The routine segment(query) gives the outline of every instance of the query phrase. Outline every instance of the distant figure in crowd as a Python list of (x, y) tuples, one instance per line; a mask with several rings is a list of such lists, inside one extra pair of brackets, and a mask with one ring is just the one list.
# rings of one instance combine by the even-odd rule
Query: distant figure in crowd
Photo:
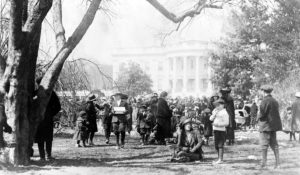
[(282, 130), (282, 125), (279, 112), (279, 105), (277, 101), (272, 97), (271, 93), (273, 89), (270, 85), (265, 85), (261, 87), (261, 88), (264, 98), (261, 103), (260, 106), (260, 114), (258, 118), (259, 120), (260, 143), (262, 150), (262, 159), (261, 168), (264, 168), (266, 166), (267, 158), (267, 151), (269, 146), (270, 146), (274, 153), (276, 162), (275, 164), (275, 168), (279, 168), (280, 167), (279, 156), (279, 149), (276, 136), (276, 132)]
[(224, 101), (225, 103), (225, 107), (229, 116), (229, 126), (228, 124), (226, 131), (227, 129), (227, 135), (228, 145), (233, 145), (234, 143), (235, 135), (234, 131), (236, 127), (235, 117), (235, 113), (234, 102), (233, 98), (230, 96), (231, 90), (229, 87), (225, 87), (220, 90), (221, 95), (222, 93), (221, 97)]
[[(296, 98), (295, 102), (293, 102), (292, 107), (292, 131), (295, 135), (295, 132), (300, 132), (300, 92), (298, 92), (295, 94)], [(299, 143), (300, 141), (300, 133), (299, 135)]]
[(138, 114), (137, 115), (137, 130), (141, 137), (142, 141), (142, 145), (147, 145), (148, 143), (149, 138), (151, 133), (152, 117), (150, 111), (147, 111), (147, 106), (143, 104)]
[(287, 108), (283, 113), (282, 124), (283, 132), (287, 133), (288, 135), (289, 133), (290, 139), (288, 140), (292, 141), (292, 139), (296, 140), (295, 133), (292, 129), (292, 122), (293, 124), (292, 118), (293, 120), (292, 111), (292, 107), (287, 107)]
[(209, 108), (206, 108), (202, 113), (202, 122), (204, 126), (204, 132), (205, 142), (207, 146), (209, 143), (209, 139), (212, 135), (213, 131), (212, 125), (212, 121), (210, 121), (211, 111)]
[(157, 107), (156, 124), (156, 133), (155, 138), (158, 142), (158, 144), (166, 145), (165, 144), (165, 138), (169, 138), (172, 137), (171, 128), (171, 122), (172, 112), (170, 109), (166, 100), (168, 93), (164, 91), (164, 92), (161, 93), (159, 98), (158, 101)]
[(257, 117), (258, 111), (258, 107), (254, 99), (253, 101), (253, 105), (252, 103), (250, 112), (251, 122), (251, 127), (254, 129), (256, 126)]
[(229, 118), (230, 118), (226, 109), (224, 108), (225, 102), (223, 99), (220, 99), (216, 101), (215, 100), (214, 104), (216, 107), (213, 111), (211, 117), (210, 115), (210, 120), (213, 121), (213, 128), (214, 134), (215, 148), (218, 154), (218, 160), (215, 162), (213, 163), (218, 164), (223, 163), (224, 145), (224, 144), (226, 140), (226, 128), (229, 124)]
[[(128, 112), (126, 116), (127, 120), (126, 125), (126, 130), (128, 133), (129, 135), (132, 130), (132, 123), (133, 125), (132, 118), (133, 108), (132, 104), (130, 100), (127, 100), (128, 108)], [(124, 100), (126, 100), (125, 98)]]
[[(113, 130), (116, 137), (116, 149), (124, 148), (125, 144), (125, 138), (126, 134), (125, 132), (126, 128), (126, 124), (127, 120), (126, 116), (128, 113), (128, 106), (127, 102), (121, 99), (123, 94), (119, 93), (117, 93), (113, 95), (114, 97), (114, 101), (112, 104), (112, 120)], [(125, 110), (123, 110), (117, 111), (119, 107), (123, 107), (121, 108)], [(120, 134), (121, 136), (121, 145), (119, 141), (120, 139)]]
[(171, 161), (182, 162), (187, 162), (191, 161), (202, 160), (203, 158), (203, 153), (202, 148), (203, 142), (202, 137), (199, 130), (195, 129), (193, 129), (192, 125), (192, 121), (191, 119), (187, 119), (181, 123), (179, 136), (178, 137), (177, 149), (171, 160)]
[[(36, 132), (35, 141), (38, 145), (39, 152), (41, 160), (45, 160), (45, 143), (46, 145), (46, 151), (47, 155), (46, 156), (46, 160), (52, 160), (53, 158), (51, 152), (52, 154), (52, 149), (53, 133), (54, 123), (53, 119), (56, 114), (61, 110), (61, 105), (58, 97), (54, 91), (52, 91), (52, 93), (44, 114), (44, 118), (39, 125)], [(36, 83), (39, 85), (42, 79), (42, 77), (41, 77), (36, 80)]]
[(109, 102), (104, 104), (103, 107), (103, 109), (102, 124), (104, 131), (105, 139), (106, 139), (105, 143), (108, 144), (110, 143), (110, 137), (112, 129), (112, 116), (111, 112), (112, 108), (111, 105), (113, 101), (113, 97), (112, 99), (111, 97)]
[(97, 121), (97, 113), (96, 108), (97, 108), (102, 111), (103, 107), (101, 107), (97, 104), (94, 104), (94, 100), (95, 102), (97, 98), (94, 94), (90, 94), (87, 99), (87, 101), (85, 105), (85, 111), (87, 115), (88, 127), (88, 144), (93, 147), (94, 143), (93, 141), (95, 133), (98, 132)]
[(87, 120), (87, 115), (85, 111), (80, 111), (82, 112), (79, 112), (76, 122), (75, 131), (73, 138), (73, 140), (76, 140), (76, 147), (81, 147), (80, 142), (80, 140), (85, 148), (86, 146), (86, 141), (88, 137), (88, 124), (89, 124)]

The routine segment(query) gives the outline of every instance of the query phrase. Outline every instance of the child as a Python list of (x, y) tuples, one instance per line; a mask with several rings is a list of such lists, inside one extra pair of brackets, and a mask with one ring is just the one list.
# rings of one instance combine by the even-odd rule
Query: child
[(152, 115), (150, 111), (147, 112), (146, 109), (148, 108), (144, 105), (143, 105), (140, 110), (140, 111), (137, 115), (137, 130), (138, 132), (141, 136), (142, 141), (142, 145), (144, 145), (148, 144), (148, 140), (151, 132), (151, 128), (152, 118), (154, 118), (150, 115)]
[(215, 147), (217, 151), (218, 155), (218, 160), (215, 162), (213, 163), (218, 164), (223, 163), (224, 145), (224, 144), (226, 140), (226, 126), (230, 125), (229, 124), (229, 116), (225, 108), (224, 107), (224, 100), (220, 99), (216, 101), (215, 100), (214, 104), (216, 107), (213, 111), (211, 117), (210, 115), (210, 120), (213, 121), (213, 126), (215, 141)]
[(213, 130), (212, 127), (212, 122), (210, 121), (211, 111), (209, 108), (206, 108), (202, 113), (202, 118), (201, 116), (202, 121), (200, 122), (202, 122), (204, 126), (204, 130), (205, 142), (207, 146), (209, 143), (209, 139), (212, 135)]
[(76, 121), (76, 127), (75, 132), (73, 138), (73, 139), (77, 141), (75, 146), (77, 147), (81, 147), (80, 142), (81, 140), (82, 142), (84, 147), (86, 147), (85, 140), (86, 142), (87, 137), (87, 133), (88, 129), (87, 124), (88, 126), (87, 115), (85, 111), (81, 111), (80, 113), (79, 111), (79, 115)]

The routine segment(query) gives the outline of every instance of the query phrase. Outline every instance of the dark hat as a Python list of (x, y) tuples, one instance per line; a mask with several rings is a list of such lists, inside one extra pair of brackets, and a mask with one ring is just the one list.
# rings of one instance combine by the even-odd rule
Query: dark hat
[(222, 93), (230, 93), (231, 92), (231, 88), (229, 87), (224, 87), (219, 91)]
[(95, 101), (97, 97), (95, 96), (97, 95), (91, 94), (90, 94), (87, 99), (87, 101)]
[(224, 100), (220, 98), (220, 99), (217, 100), (212, 103), (216, 104), (225, 104), (225, 101)]
[(261, 85), (261, 90), (262, 90), (267, 93), (271, 93), (273, 91), (273, 87), (270, 85), (263, 85), (262, 87)]
[(153, 97), (158, 97), (158, 94), (157, 93), (153, 93), (152, 96)]
[(88, 114), (84, 111), (80, 111), (79, 113), (79, 117), (82, 117), (87, 115)]
[(141, 107), (141, 108), (146, 109), (147, 109), (147, 105), (146, 104), (142, 104)]

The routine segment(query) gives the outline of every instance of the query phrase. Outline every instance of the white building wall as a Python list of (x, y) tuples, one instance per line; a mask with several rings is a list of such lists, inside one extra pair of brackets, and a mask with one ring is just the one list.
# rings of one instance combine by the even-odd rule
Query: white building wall
[[(164, 90), (169, 92), (173, 96), (194, 96), (211, 95), (213, 91), (211, 81), (211, 69), (209, 65), (210, 56), (209, 51), (214, 47), (208, 43), (193, 41), (195, 42), (186, 42), (166, 47), (134, 49), (118, 49), (112, 56), (114, 60), (113, 71), (113, 77), (115, 81), (119, 74), (120, 65), (125, 64), (131, 61), (138, 63), (141, 67), (151, 78), (153, 82), (152, 90), (159, 92)], [(180, 92), (176, 90), (181, 89)]]

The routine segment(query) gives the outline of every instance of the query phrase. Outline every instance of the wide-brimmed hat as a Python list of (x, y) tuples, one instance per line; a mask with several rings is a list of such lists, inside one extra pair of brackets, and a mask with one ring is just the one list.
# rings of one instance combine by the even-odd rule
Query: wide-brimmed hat
[(78, 117), (83, 117), (87, 115), (88, 114), (84, 111), (80, 111), (78, 115), (80, 116)]
[(182, 127), (186, 125), (186, 124), (193, 123), (193, 121), (189, 118), (187, 119), (185, 119), (181, 124)]
[(220, 92), (223, 93), (230, 93), (231, 92), (231, 88), (229, 87), (224, 87), (220, 89)]
[(295, 97), (300, 98), (300, 92), (296, 92)]
[(94, 94), (90, 94), (87, 99), (87, 101), (95, 101), (97, 98), (98, 97)]
[(213, 104), (225, 104), (225, 101), (223, 99), (219, 99), (215, 101), (214, 100)]
[(261, 90), (262, 90), (267, 93), (271, 93), (273, 91), (273, 87), (270, 85), (263, 85), (262, 87), (261, 85)]

